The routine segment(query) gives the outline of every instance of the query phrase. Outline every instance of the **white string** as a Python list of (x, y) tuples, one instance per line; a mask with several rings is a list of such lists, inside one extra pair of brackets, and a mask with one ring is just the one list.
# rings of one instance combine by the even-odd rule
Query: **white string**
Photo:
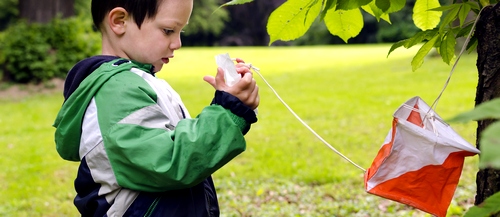
[(437, 106), (437, 104), (443, 93), (447, 87), (460, 58), (466, 49), (467, 46), (475, 29), (475, 27), (480, 17), (480, 15), (482, 11), (484, 8), (479, 11), (475, 21), (474, 22), (472, 27), (464, 43), (458, 56), (457, 57), (453, 66), (446, 81), (444, 86), (438, 96), (430, 107), (428, 112), (427, 113), (424, 118), (427, 117), (427, 116), (432, 109), (436, 110)]
[[(288, 105), (279, 95), (274, 89), (267, 81), (260, 72), (260, 70), (256, 67), (252, 66), (252, 64), (247, 64), (247, 66), (255, 71), (263, 80), (285, 107), (291, 112), (294, 117), (298, 120), (322, 142), (337, 154), (356, 167), (366, 173), (366, 170), (354, 162), (337, 150), (325, 140), (318, 134), (291, 109)], [(478, 21), (480, 16), (481, 10), (478, 15), (465, 41), (459, 54), (451, 70), (443, 88), (429, 109), (424, 117), (424, 121), (431, 113), (432, 109), (436, 110), (437, 104), (443, 93), (447, 87), (450, 81), (454, 71), (456, 67), (461, 56), (466, 49), (476, 25)], [(408, 106), (409, 107), (404, 106), (407, 108), (418, 112), (421, 110)]]
[(347, 157), (345, 156), (337, 150), (319, 135), (301, 119), (287, 104), (267, 81), (262, 75), (257, 67), (252, 66), (252, 64), (247, 64), (247, 66), (255, 71), (262, 79), (266, 84), (273, 92), (276, 96), (281, 102), (295, 117), (298, 120), (310, 131), (321, 141), (332, 150), (337, 154), (364, 172), (366, 172), (366, 170), (360, 166), (355, 163)]

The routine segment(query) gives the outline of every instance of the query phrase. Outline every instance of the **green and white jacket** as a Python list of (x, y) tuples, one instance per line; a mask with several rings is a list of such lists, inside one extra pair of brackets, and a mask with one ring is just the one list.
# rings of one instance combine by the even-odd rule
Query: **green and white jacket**
[[(252, 110), (244, 105), (235, 97), (223, 92), (217, 91), (211, 106), (206, 106), (196, 118), (191, 118), (179, 96), (165, 81), (157, 78), (150, 71), (153, 66), (122, 59), (115, 59), (101, 65), (89, 74), (66, 99), (54, 123), (56, 148), (61, 157), (67, 160), (81, 162), (75, 184), (77, 195), (74, 202), (83, 216), (133, 216), (137, 214), (155, 216), (218, 216), (218, 206), (214, 187), (210, 175), (246, 149), (244, 135), (256, 118)], [(71, 71), (84, 71), (89, 69), (84, 66), (92, 61), (87, 59), (76, 65)], [(66, 84), (70, 84), (75, 82), (66, 80)]]

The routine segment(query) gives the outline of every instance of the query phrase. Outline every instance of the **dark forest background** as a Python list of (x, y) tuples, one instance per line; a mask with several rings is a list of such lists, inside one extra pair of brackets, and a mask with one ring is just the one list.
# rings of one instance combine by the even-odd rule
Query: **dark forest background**
[[(183, 40), (183, 46), (267, 46), (269, 41), (266, 29), (267, 20), (271, 12), (286, 0), (256, 0), (248, 4), (219, 8), (225, 1), (217, 0), (194, 0), (194, 8), (190, 23), (186, 28)], [(91, 19), (90, 10), (90, 0), (46, 0), (42, 1), (32, 0), (2, 0), (0, 4), (0, 31), (11, 25), (15, 25), (20, 20), (27, 20), (31, 22), (49, 23), (56, 16), (66, 17), (77, 16), (81, 19)], [(398, 20), (391, 25), (385, 21), (378, 22), (372, 15), (364, 13), (365, 25), (359, 36), (349, 40), (349, 43), (380, 43), (393, 42), (408, 38), (418, 31), (411, 18), (413, 5), (416, 0), (408, 0), (405, 9), (391, 15), (391, 20)], [(272, 45), (309, 45), (332, 44), (345, 44), (341, 39), (330, 34), (323, 23), (317, 20), (312, 26), (304, 37), (291, 42), (278, 42)]]

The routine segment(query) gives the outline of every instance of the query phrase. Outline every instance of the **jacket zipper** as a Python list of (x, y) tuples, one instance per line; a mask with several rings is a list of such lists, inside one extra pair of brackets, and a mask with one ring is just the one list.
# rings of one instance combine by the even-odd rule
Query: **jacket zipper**
[(150, 217), (156, 208), (157, 204), (158, 206), (159, 201), (161, 198), (162, 197), (157, 197), (150, 206), (147, 211), (144, 215), (144, 217)]

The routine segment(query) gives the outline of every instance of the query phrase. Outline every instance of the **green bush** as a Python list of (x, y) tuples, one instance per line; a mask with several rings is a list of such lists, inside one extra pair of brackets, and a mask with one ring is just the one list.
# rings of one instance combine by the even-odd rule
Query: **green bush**
[(15, 82), (27, 82), (32, 79), (37, 80), (43, 80), (46, 78), (40, 76), (41, 72), (50, 76), (52, 76), (54, 72), (53, 66), (54, 66), (53, 58), (49, 58), (50, 46), (46, 41), (43, 32), (43, 26), (38, 24), (33, 24), (29, 25), (24, 22), (20, 22), (7, 29), (0, 44), (3, 57), (3, 79)]
[(63, 20), (59, 19), (54, 19), (51, 23), (46, 33), (47, 41), (55, 51), (56, 68), (56, 72), (55, 76), (60, 77), (64, 77), (69, 69), (77, 62), (83, 59), (96, 54), (99, 52), (101, 46), (99, 33), (92, 31), (92, 23), (88, 20), (80, 18), (72, 18)]
[(0, 38), (0, 50), (2, 50), (0, 57), (0, 68), (3, 80), (19, 83), (40, 82), (56, 77), (64, 78), (67, 72), (75, 63), (84, 58), (97, 54), (100, 48), (99, 37), (98, 33), (93, 32), (91, 23), (82, 19), (77, 17), (73, 18), (65, 19), (56, 18), (47, 24), (39, 24), (35, 23), (29, 24), (23, 21), (18, 22), (7, 29)]

